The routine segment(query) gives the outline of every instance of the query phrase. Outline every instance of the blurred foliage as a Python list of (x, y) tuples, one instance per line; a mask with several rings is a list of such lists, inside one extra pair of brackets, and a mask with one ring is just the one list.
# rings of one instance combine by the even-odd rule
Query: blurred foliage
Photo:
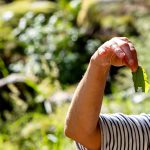
[(8, 11), (13, 12), (14, 15), (16, 16), (16, 15), (18, 16), (21, 15), (19, 16), (23, 15), (29, 11), (31, 11), (35, 13), (49, 13), (55, 10), (56, 5), (55, 4), (55, 3), (47, 1), (43, 1), (42, 3), (42, 1), (28, 0), (17, 0), (19, 1), (14, 1), (14, 2), (9, 4), (0, 6), (0, 12), (2, 15), (6, 13)]
[(121, 93), (115, 93), (115, 94), (105, 97), (103, 103), (102, 109), (102, 113), (108, 113), (106, 114), (117, 113), (122, 113), (130, 115), (131, 114), (139, 114), (144, 113), (148, 114), (150, 113), (149, 106), (149, 102), (150, 98), (144, 99), (146, 100), (139, 103), (134, 103), (136, 102), (130, 101), (132, 100), (128, 98), (130, 97), (124, 98), (122, 97)]
[(66, 110), (68, 109), (68, 105), (64, 104), (63, 107), (58, 107), (56, 111), (49, 116), (47, 115), (41, 114), (37, 112), (28, 113), (12, 122), (8, 122), (3, 124), (1, 124), (1, 130), (2, 134), (0, 136), (0, 149), (13, 150), (46, 150), (50, 149), (55, 150), (75, 150), (75, 146), (74, 145), (69, 139), (65, 138), (63, 131), (64, 126), (63, 128), (64, 121), (66, 114)]
[[(68, 139), (64, 138), (63, 131), (63, 123), (66, 111), (68, 107), (67, 105), (54, 109), (52, 108), (52, 113), (47, 116), (45, 108), (45, 102), (49, 101), (50, 96), (57, 90), (64, 89), (80, 80), (88, 64), (90, 57), (101, 44), (112, 37), (117, 36), (126, 36), (134, 43), (138, 53), (139, 60), (139, 64), (143, 66), (150, 77), (150, 72), (149, 65), (150, 61), (149, 57), (150, 53), (150, 11), (150, 2), (146, 0), (111, 1), (85, 0), (51, 0), (47, 1), (27, 0), (0, 0), (0, 94), (0, 126), (1, 130), (0, 141), (0, 149), (12, 150), (27, 149), (27, 150), (34, 149), (44, 150), (49, 149), (60, 150), (74, 149), (72, 144)], [(118, 68), (112, 67), (110, 71), (106, 88), (106, 92), (111, 94), (106, 97), (104, 101), (103, 112), (110, 113), (116, 112), (131, 113), (141, 113), (144, 109), (144, 112), (149, 113), (148, 103), (148, 99), (138, 104), (133, 103), (129, 100), (129, 96), (123, 97), (120, 93), (133, 87), (131, 72), (126, 67)], [(53, 107), (50, 101), (49, 107)]]
[[(0, 142), (0, 147), (1, 149), (12, 150), (46, 150), (50, 149), (55, 150), (75, 150), (75, 144), (70, 140), (64, 136), (63, 129), (64, 120), (68, 109), (69, 104), (64, 104), (63, 106), (59, 106), (54, 113), (50, 114), (50, 116), (38, 113), (39, 112), (26, 113), (23, 117), (19, 118), (12, 122), (6, 122), (2, 124), (0, 124), (1, 129)], [(126, 99), (122, 102), (122, 97), (118, 94), (116, 94), (115, 97), (109, 96), (111, 97), (104, 97), (104, 99), (102, 109), (102, 113), (116, 113), (121, 112), (127, 114), (139, 114), (143, 112), (143, 108), (145, 113), (150, 113), (149, 108), (149, 99), (146, 100), (141, 103), (133, 103), (130, 99)]]

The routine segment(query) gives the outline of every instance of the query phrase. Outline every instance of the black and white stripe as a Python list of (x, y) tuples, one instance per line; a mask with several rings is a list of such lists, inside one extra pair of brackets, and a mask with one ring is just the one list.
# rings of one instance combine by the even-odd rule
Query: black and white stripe
[[(100, 125), (102, 136), (101, 150), (150, 150), (150, 113), (149, 115), (145, 114), (139, 115), (131, 115), (115, 114), (107, 115), (109, 114), (105, 114), (100, 116)], [(88, 149), (84, 147), (84, 146), (77, 142), (76, 141), (77, 149), (78, 150), (88, 150)]]

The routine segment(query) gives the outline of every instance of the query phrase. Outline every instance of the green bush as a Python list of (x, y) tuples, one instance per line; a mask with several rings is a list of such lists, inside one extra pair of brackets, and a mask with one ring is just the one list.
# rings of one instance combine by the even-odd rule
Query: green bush
[(1, 127), (0, 143), (0, 147), (1, 149), (12, 150), (42, 150), (46, 149), (61, 150), (75, 150), (75, 146), (71, 140), (67, 139), (64, 134), (64, 121), (66, 114), (66, 110), (68, 109), (68, 105), (63, 105), (63, 107), (61, 107), (57, 108), (56, 112), (52, 114), (49, 116), (34, 112), (35, 113), (27, 113), (23, 116), (19, 118), (18, 118), (14, 121), (3, 123)]
[[(25, 62), (19, 61), (11, 65), (12, 71), (17, 72), (29, 73), (34, 74), (42, 78), (48, 76), (52, 76), (52, 78), (58, 79), (62, 83), (73, 83), (77, 82), (82, 75), (85, 69), (85, 65), (89, 60), (89, 52), (85, 49), (91, 49), (86, 46), (88, 38), (84, 36), (81, 30), (77, 27), (76, 22), (76, 18), (80, 3), (75, 1), (70, 1), (64, 8), (61, 2), (60, 9), (54, 13), (49, 17), (42, 14), (36, 15), (30, 12), (26, 14), (21, 18), (18, 27), (14, 31), (15, 37), (16, 35), (19, 41), (24, 47), (24, 53), (27, 57), (26, 56)], [(100, 42), (92, 40), (87, 43), (94, 47), (98, 47)], [(51, 72), (55, 72), (54, 74)]]

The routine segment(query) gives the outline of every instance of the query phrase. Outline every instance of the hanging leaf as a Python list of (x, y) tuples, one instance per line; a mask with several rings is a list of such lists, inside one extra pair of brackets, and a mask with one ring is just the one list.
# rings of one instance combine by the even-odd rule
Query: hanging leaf
[(148, 81), (147, 75), (144, 69), (140, 66), (139, 66), (136, 72), (133, 72), (132, 75), (133, 80), (134, 84), (135, 92), (138, 92), (141, 88), (142, 92), (148, 93), (147, 92), (149, 91), (150, 85)]

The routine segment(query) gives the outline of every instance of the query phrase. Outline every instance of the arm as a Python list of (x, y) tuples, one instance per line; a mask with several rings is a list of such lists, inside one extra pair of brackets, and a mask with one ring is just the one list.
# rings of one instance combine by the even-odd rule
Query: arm
[(107, 75), (108, 75), (109, 69), (111, 65), (120, 66), (125, 65), (129, 67), (134, 71), (135, 71), (138, 65), (137, 62), (136, 53), (134, 48), (132, 44), (125, 38), (124, 39), (120, 38), (113, 38), (113, 39), (103, 44), (94, 54), (91, 58), (91, 59), (86, 72), (79, 84), (74, 94), (74, 96), (70, 107), (67, 115), (65, 127), (65, 134), (69, 137), (79, 142), (89, 149), (92, 150), (99, 150), (101, 146), (101, 137), (100, 128), (98, 124), (99, 119), (99, 115), (101, 107)]

